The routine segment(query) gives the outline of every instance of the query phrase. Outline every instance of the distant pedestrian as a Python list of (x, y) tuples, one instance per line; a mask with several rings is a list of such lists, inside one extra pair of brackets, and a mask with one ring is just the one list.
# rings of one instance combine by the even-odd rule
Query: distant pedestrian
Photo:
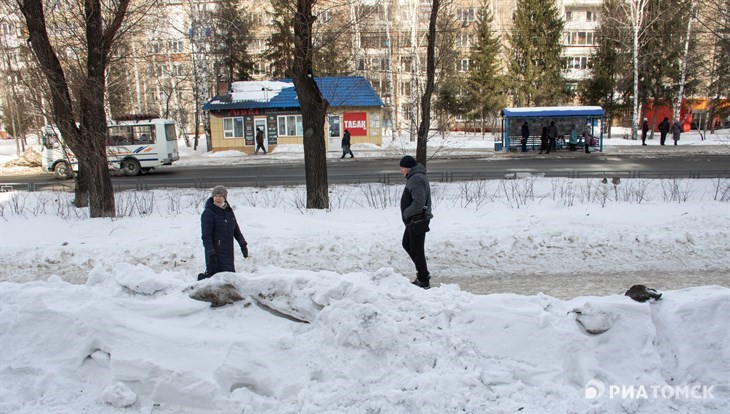
[(578, 142), (578, 138), (574, 123), (573, 125), (572, 123), (569, 138), (569, 150), (572, 151), (576, 151)]
[(520, 142), (521, 144), (521, 151), (526, 153), (527, 149), (527, 144), (530, 132), (529, 133), (529, 129), (528, 122), (524, 122), (521, 129), (521, 135), (522, 137)]
[(261, 128), (257, 128), (256, 139), (256, 147), (255, 154), (258, 154), (259, 149), (263, 150), (263, 154), (267, 154), (267, 152), (264, 146), (264, 134)]
[(680, 122), (681, 121), (675, 120), (673, 124), (672, 125), (672, 130), (674, 145), (676, 146), (679, 140), (680, 140), (680, 136), (682, 131), (682, 126)]
[(220, 185), (212, 189), (211, 196), (207, 201), (201, 217), (202, 242), (204, 247), (206, 262), (206, 272), (198, 275), (198, 280), (208, 278), (219, 272), (235, 272), (234, 261), (234, 239), (238, 242), (244, 258), (248, 257), (247, 243), (239, 228), (235, 215), (231, 207), (227, 202), (227, 189)]
[(542, 129), (541, 138), (540, 136), (541, 145), (539, 154), (542, 154), (545, 150), (549, 155), (549, 143), (548, 132), (548, 128), (549, 127), (545, 126)]
[(649, 130), (649, 126), (647, 118), (644, 118), (642, 126), (642, 136), (641, 134), (642, 145), (645, 146), (647, 145), (645, 141)]
[(594, 138), (587, 132), (583, 132), (584, 148), (585, 146), (585, 153), (590, 153), (590, 149), (589, 151), (590, 146), (595, 145), (595, 138)]
[(349, 130), (345, 129), (343, 137), (341, 142), (341, 146), (343, 151), (342, 156), (339, 158), (344, 158), (349, 152), (350, 158), (354, 158), (354, 155), (351, 150), (351, 136)]
[(668, 117), (665, 117), (659, 124), (658, 126), (660, 134), (660, 145), (665, 145), (666, 137), (670, 130), (670, 125)]
[(549, 149), (555, 149), (556, 149), (556, 144), (558, 135), (558, 131), (557, 126), (556, 126), (554, 121), (551, 121), (550, 126), (548, 127)]
[(405, 228), (401, 244), (415, 265), (417, 272), (416, 278), (412, 283), (417, 286), (426, 289), (430, 288), (430, 274), (428, 270), (424, 249), (426, 232), (430, 231), (429, 224), (433, 216), (431, 212), (431, 194), (429, 181), (426, 175), (426, 168), (411, 156), (406, 155), (399, 161), (400, 171), (407, 180), (400, 202), (401, 215)]

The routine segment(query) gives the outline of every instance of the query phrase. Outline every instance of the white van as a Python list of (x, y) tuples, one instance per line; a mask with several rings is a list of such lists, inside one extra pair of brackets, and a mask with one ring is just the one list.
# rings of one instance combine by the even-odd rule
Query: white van
[[(178, 148), (174, 121), (165, 119), (140, 116), (130, 116), (129, 119), (108, 122), (107, 151), (109, 168), (121, 170), (125, 175), (132, 176), (145, 172), (162, 165), (170, 165), (179, 158)], [(63, 141), (58, 129), (54, 126), (47, 126), (42, 129), (44, 151), (42, 158), (42, 165), (45, 170), (53, 172), (59, 178), (71, 178), (78, 169), (78, 160)]]

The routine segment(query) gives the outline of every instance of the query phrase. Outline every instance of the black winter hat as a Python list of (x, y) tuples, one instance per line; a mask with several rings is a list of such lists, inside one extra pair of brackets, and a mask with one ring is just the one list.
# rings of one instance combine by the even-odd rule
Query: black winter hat
[(402, 167), (407, 168), (411, 168), (417, 165), (417, 163), (416, 159), (409, 155), (405, 155), (407, 156), (402, 157), (399, 164), (401, 168)]

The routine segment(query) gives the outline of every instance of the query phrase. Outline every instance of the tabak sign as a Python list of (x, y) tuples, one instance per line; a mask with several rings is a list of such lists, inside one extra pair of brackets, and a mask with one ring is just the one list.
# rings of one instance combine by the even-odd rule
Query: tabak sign
[(344, 128), (348, 130), (352, 136), (367, 136), (367, 112), (344, 112), (343, 115), (343, 120)]

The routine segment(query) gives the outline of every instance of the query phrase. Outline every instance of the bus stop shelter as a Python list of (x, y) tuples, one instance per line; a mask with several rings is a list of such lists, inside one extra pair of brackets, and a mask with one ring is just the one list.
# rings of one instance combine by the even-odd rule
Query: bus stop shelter
[(558, 129), (558, 136), (569, 137), (570, 131), (574, 124), (579, 137), (585, 132), (590, 137), (596, 138), (599, 151), (603, 151), (603, 126), (605, 111), (599, 106), (557, 106), (553, 107), (527, 107), (505, 108), (501, 111), (502, 123), (501, 142), (495, 142), (495, 151), (508, 151), (513, 148), (520, 148), (521, 126), (527, 121), (530, 133), (528, 142), (533, 149), (539, 145), (542, 128), (554, 121)]

